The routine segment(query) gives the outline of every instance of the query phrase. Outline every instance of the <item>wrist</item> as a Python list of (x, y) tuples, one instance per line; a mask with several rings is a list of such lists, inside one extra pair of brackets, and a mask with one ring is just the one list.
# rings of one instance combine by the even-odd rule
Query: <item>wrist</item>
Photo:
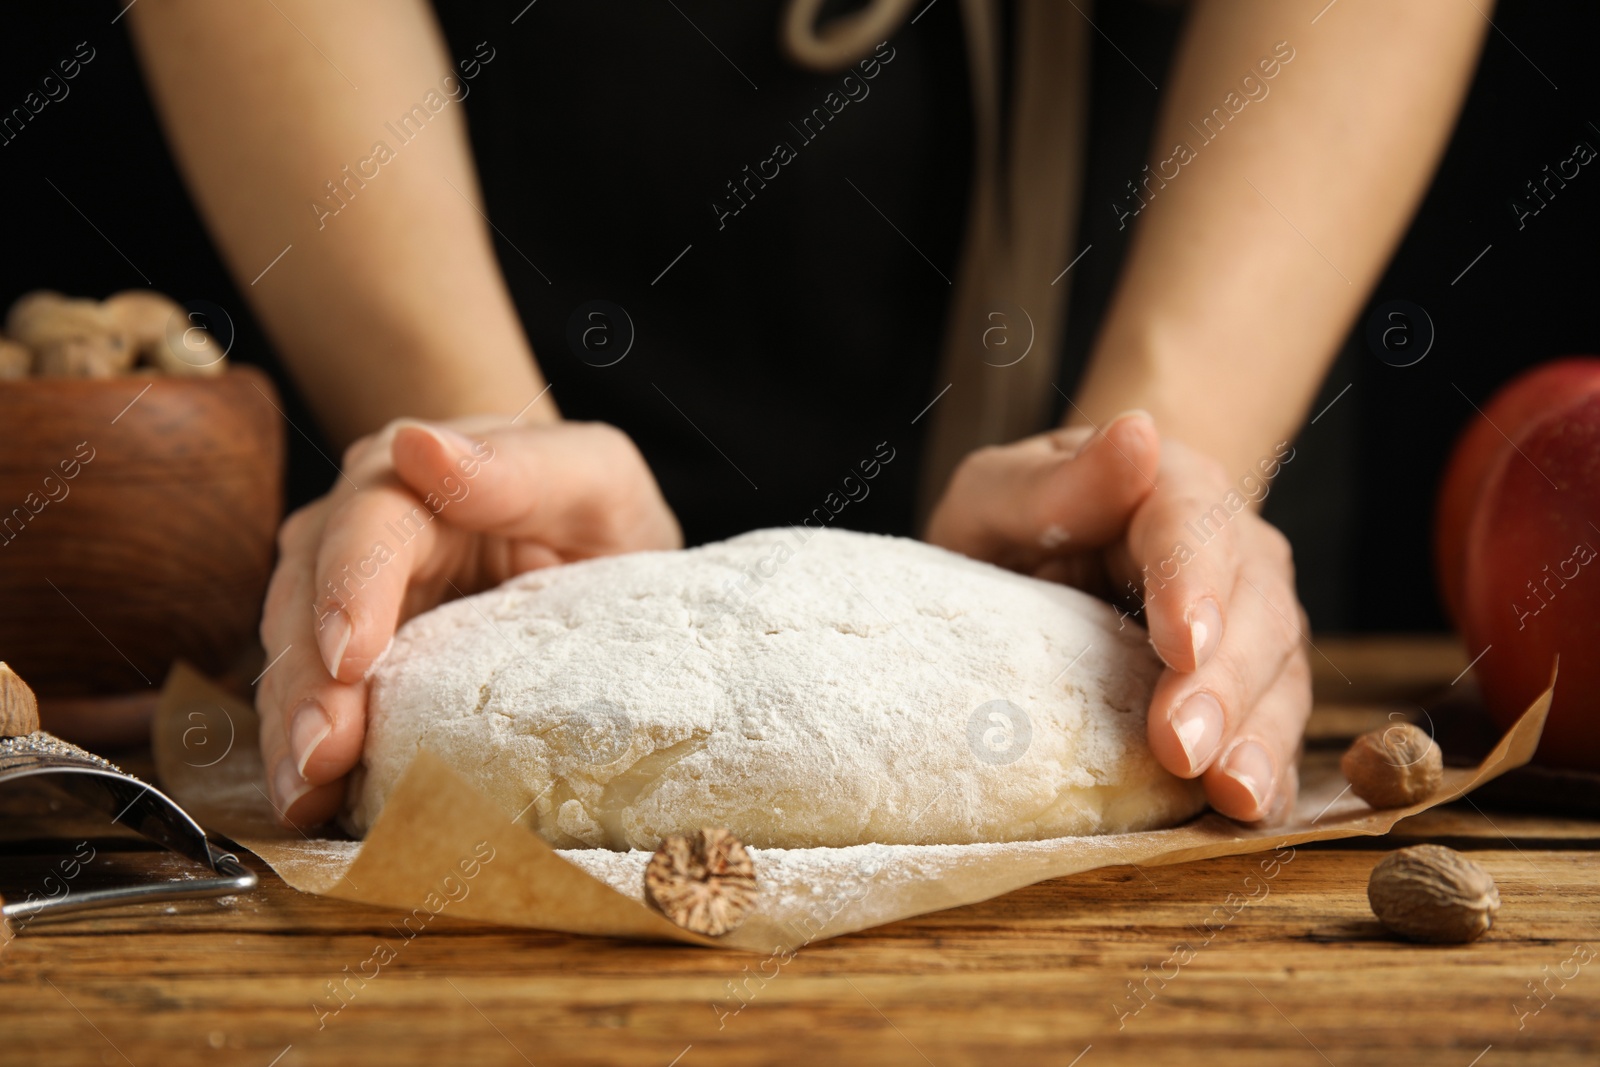
[(1172, 436), (1184, 422), (1184, 410), (1168, 396), (1173, 377), (1162, 356), (1162, 347), (1149, 323), (1124, 328), (1113, 319), (1108, 321), (1095, 342), (1083, 377), (1062, 421), (1068, 427), (1090, 426), (1102, 428), (1123, 412), (1137, 409), (1149, 413), (1163, 436)]
[(1095, 345), (1085, 377), (1067, 412), (1066, 424), (1103, 426), (1122, 412), (1136, 408), (1149, 413), (1163, 439), (1178, 441), (1221, 465), (1222, 471), (1234, 477), (1257, 468), (1261, 459), (1284, 453), (1298, 426), (1298, 412), (1283, 403), (1283, 389), (1268, 365), (1252, 371), (1251, 360), (1221, 353), (1218, 346), (1208, 344), (1201, 331), (1176, 328), (1146, 313), (1132, 326), (1121, 326), (1113, 317)]

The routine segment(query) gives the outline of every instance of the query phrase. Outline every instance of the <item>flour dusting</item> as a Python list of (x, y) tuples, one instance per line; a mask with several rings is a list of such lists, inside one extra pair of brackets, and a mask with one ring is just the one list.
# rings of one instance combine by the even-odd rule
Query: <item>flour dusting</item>
[(705, 825), (728, 826), (749, 845), (763, 850), (1022, 841), (1141, 830), (1181, 822), (1201, 806), (1199, 786), (1165, 773), (1146, 749), (1144, 715), (1160, 665), (1141, 630), (1092, 597), (914, 541), (841, 531), (763, 530), (697, 549), (610, 557), (530, 573), (409, 621), (376, 672), (364, 764), (353, 788), (349, 826), (364, 833), (418, 749), (428, 748), (559, 849), (615, 850), (623, 859), (593, 856), (596, 865), (630, 863), (628, 849), (652, 850), (664, 835)]

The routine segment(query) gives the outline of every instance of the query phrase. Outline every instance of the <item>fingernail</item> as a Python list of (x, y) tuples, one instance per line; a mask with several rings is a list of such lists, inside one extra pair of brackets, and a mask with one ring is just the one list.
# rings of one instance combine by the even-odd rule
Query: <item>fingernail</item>
[[(1150, 413), (1139, 408), (1133, 408), (1133, 410), (1116, 414), (1097, 432), (1080, 445), (1071, 458), (1076, 459), (1102, 440), (1108, 438), (1119, 422), (1139, 416), (1150, 422)], [(1140, 451), (1144, 443), (1144, 437), (1134, 442), (1123, 442), (1123, 451), (1130, 447)]]
[(351, 637), (352, 629), (348, 615), (342, 609), (325, 616), (317, 631), (317, 641), (320, 653), (330, 674), (337, 680), (340, 666)]
[(1129, 409), (1116, 414), (1107, 424), (1107, 428), (1115, 424), (1124, 419), (1137, 416), (1141, 416), (1153, 423), (1153, 418), (1147, 410), (1143, 409)]
[(274, 775), (273, 788), (280, 814), (286, 816), (294, 804), (313, 787), (299, 774), (291, 758), (285, 758), (280, 762)]
[(1191, 642), (1194, 662), (1196, 668), (1204, 664), (1214, 653), (1220, 642), (1222, 634), (1222, 618), (1216, 601), (1208, 597), (1195, 604), (1190, 613)]
[(1275, 825), (1283, 823), (1291, 816), (1298, 798), (1299, 788), (1298, 773), (1292, 765), (1287, 772), (1283, 787), (1277, 790), (1278, 795), (1271, 811), (1264, 816), (1263, 821)]
[(1137, 416), (1141, 416), (1153, 422), (1148, 412), (1141, 409), (1131, 409), (1122, 412), (1110, 419), (1099, 429), (1084, 439), (1068, 458), (1075, 459), (1086, 452), (1090, 447), (1108, 436), (1113, 427), (1126, 418)]
[(1257, 815), (1264, 813), (1272, 796), (1275, 771), (1272, 758), (1263, 745), (1253, 740), (1247, 740), (1236, 745), (1225, 758), (1224, 773), (1246, 789), (1255, 802)]
[(392, 636), (377, 656), (373, 658), (363, 673), (363, 680), (370, 680), (392, 651), (396, 639)]
[(291, 716), (289, 738), (291, 752), (298, 775), (303, 779), (307, 763), (322, 741), (332, 732), (333, 724), (327, 713), (317, 701), (308, 699), (300, 704)]
[(1169, 720), (1188, 760), (1190, 774), (1198, 774), (1213, 756), (1222, 736), (1224, 724), (1224, 713), (1219, 701), (1209, 692), (1198, 692), (1185, 699), (1171, 715)]
[(455, 430), (445, 426), (429, 423), (417, 422), (415, 426), (426, 431), (438, 441), (450, 453), (473, 452), (476, 446), (476, 442)]

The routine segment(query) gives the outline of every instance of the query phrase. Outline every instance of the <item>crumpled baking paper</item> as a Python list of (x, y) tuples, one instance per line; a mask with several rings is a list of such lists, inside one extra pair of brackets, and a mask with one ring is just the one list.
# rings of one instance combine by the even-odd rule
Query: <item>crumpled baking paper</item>
[(152, 745), (161, 782), (204, 828), (227, 836), (265, 861), (287, 883), (300, 891), (398, 909), (406, 930), (420, 929), (439, 914), (563, 932), (672, 941), (772, 954), (916, 915), (985, 900), (1046, 879), (1113, 865), (1165, 865), (1212, 857), (1266, 851), (1304, 842), (1386, 833), (1398, 820), (1459, 797), (1532, 758), (1550, 705), (1555, 681), (1476, 767), (1446, 766), (1442, 787), (1433, 797), (1409, 807), (1376, 811), (1352, 794), (1332, 758), (1307, 759), (1302, 766), (1300, 795), (1287, 823), (1269, 828), (1247, 826), (1208, 812), (1174, 829), (1001, 844), (945, 845), (867, 845), (844, 848), (750, 849), (761, 893), (757, 909), (738, 929), (715, 941), (683, 930), (643, 903), (643, 872), (649, 853), (554, 849), (429, 752), (421, 750), (364, 841), (311, 835), (279, 825), (266, 788), (253, 708), (180, 663), (167, 680), (156, 716)]

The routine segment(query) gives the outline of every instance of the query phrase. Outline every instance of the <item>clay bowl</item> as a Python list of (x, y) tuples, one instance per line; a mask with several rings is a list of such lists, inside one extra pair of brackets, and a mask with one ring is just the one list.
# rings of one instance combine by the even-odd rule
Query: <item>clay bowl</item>
[(281, 514), (284, 431), (275, 390), (265, 374), (237, 365), (216, 379), (134, 376), (105, 380), (28, 380), (0, 383), (0, 654), (40, 695), (41, 705), (129, 707), (155, 694), (174, 659), (182, 657), (207, 672), (220, 673), (252, 645), (274, 554), (274, 536)]

